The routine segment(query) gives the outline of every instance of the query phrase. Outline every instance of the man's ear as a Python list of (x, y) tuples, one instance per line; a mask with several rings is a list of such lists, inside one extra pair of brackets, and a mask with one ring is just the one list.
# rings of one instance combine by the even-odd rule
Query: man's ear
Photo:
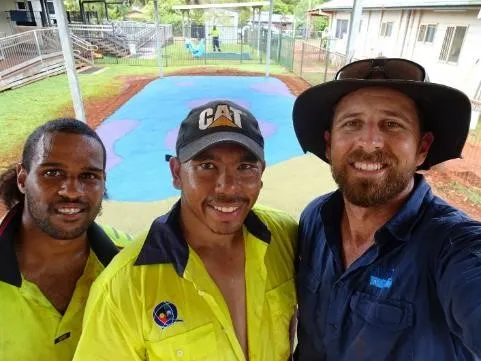
[(175, 157), (171, 157), (169, 160), (169, 165), (173, 181), (173, 187), (180, 190), (182, 187), (182, 183), (180, 175), (181, 165), (179, 159)]
[(425, 160), (428, 154), (432, 144), (434, 140), (434, 136), (432, 132), (427, 132), (423, 134), (422, 134), (420, 142), (418, 151), (418, 155), (417, 166), (419, 166), (424, 163)]
[(328, 161), (330, 161), (331, 145), (331, 136), (330, 132), (326, 130), (324, 133), (325, 149), (325, 156)]
[(19, 190), (22, 194), (25, 194), (25, 186), (27, 175), (27, 171), (21, 163), (18, 163), (16, 166), (17, 180), (17, 186)]

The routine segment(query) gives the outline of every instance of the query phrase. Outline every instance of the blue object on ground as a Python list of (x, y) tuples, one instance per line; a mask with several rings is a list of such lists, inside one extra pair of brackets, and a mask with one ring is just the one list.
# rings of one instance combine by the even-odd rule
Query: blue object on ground
[(170, 76), (152, 81), (146, 87), (113, 113), (97, 130), (107, 146), (107, 187), (110, 199), (118, 201), (155, 201), (178, 195), (179, 191), (174, 189), (168, 163), (164, 161), (166, 154), (175, 155), (175, 143), (180, 123), (192, 108), (216, 99), (230, 100), (250, 110), (259, 120), (261, 130), (265, 138), (265, 153), (267, 165), (272, 165), (303, 154), (295, 136), (291, 118), (293, 104), (295, 98), (284, 83), (277, 78), (228, 76)]
[(239, 59), (246, 60), (251, 60), (252, 58), (250, 54), (248, 53), (221, 52), (210, 52), (212, 53), (207, 53), (205, 54), (205, 58), (209, 59), (213, 59), (234, 60), (241, 60)]
[(185, 44), (186, 48), (192, 53), (193, 57), (201, 57), (204, 55), (205, 51), (205, 44), (204, 39), (201, 39), (199, 43), (196, 45), (192, 44), (192, 41), (186, 39)]

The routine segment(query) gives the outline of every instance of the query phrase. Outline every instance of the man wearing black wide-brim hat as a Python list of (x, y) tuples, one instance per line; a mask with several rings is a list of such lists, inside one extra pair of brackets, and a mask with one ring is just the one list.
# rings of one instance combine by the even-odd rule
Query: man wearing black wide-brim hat
[(436, 164), (459, 157), (467, 137), (470, 120), (470, 101), (462, 92), (446, 86), (429, 82), (422, 65), (403, 59), (379, 58), (358, 61), (345, 66), (336, 74), (336, 80), (312, 87), (299, 96), (294, 105), (293, 116), (296, 135), (304, 151), (309, 151), (328, 163), (339, 190), (313, 200), (300, 216), (297, 288), (299, 307), (298, 344), (295, 358), (302, 361), (473, 360), (481, 359), (481, 224), (432, 194), (430, 187), (418, 170), (426, 170)]

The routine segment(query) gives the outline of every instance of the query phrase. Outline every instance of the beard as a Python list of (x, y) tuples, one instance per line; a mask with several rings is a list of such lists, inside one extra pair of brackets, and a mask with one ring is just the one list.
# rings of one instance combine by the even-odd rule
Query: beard
[[(385, 204), (392, 200), (407, 188), (416, 170), (416, 166), (399, 167), (399, 163), (394, 156), (389, 155), (379, 150), (372, 153), (366, 153), (361, 150), (355, 150), (348, 158), (344, 165), (338, 165), (331, 161), (331, 172), (336, 183), (346, 199), (351, 203), (357, 206), (366, 208)], [(352, 179), (349, 175), (349, 164), (362, 161), (369, 162), (380, 163), (388, 167), (386, 174), (380, 178), (376, 179), (362, 178)]]
[(86, 215), (83, 221), (76, 227), (67, 229), (53, 223), (51, 219), (51, 215), (55, 214), (54, 204), (50, 203), (46, 210), (39, 207), (40, 203), (30, 194), (26, 191), (25, 195), (27, 208), (29, 213), (37, 226), (45, 233), (54, 239), (65, 240), (71, 240), (79, 237), (83, 235), (94, 221), (101, 208), (101, 201), (91, 207), (88, 203), (79, 201), (73, 202), (67, 199), (60, 199), (58, 202), (78, 203), (82, 205), (83, 211)]

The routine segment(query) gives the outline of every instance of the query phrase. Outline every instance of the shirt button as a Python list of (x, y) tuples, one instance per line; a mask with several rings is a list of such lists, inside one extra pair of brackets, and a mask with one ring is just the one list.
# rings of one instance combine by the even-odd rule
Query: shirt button
[(205, 294), (205, 292), (201, 290), (199, 290), (198, 293), (200, 296), (204, 296)]
[(182, 349), (180, 349), (176, 351), (177, 358), (178, 357), (183, 357), (184, 353)]
[(337, 326), (333, 323), (329, 323), (329, 328), (332, 330), (336, 330), (337, 328)]

